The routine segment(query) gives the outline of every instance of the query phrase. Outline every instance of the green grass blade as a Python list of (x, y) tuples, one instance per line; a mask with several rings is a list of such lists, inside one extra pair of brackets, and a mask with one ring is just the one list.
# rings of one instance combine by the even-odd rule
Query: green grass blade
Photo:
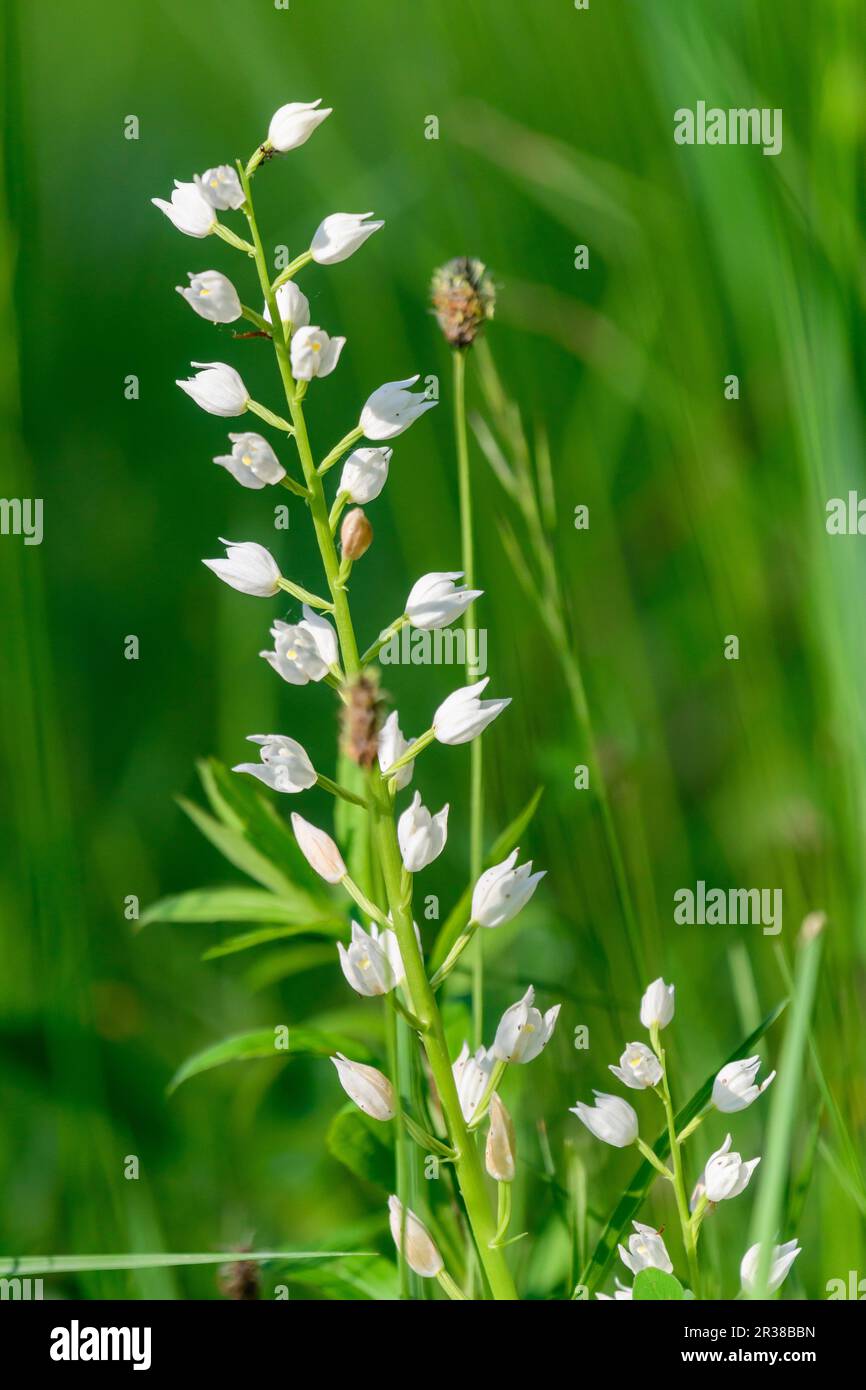
[(0, 1277), (27, 1277), (101, 1271), (126, 1271), (189, 1266), (205, 1266), (236, 1262), (241, 1259), (246, 1262), (277, 1262), (283, 1264), (305, 1261), (362, 1258), (373, 1258), (377, 1253), (370, 1251), (347, 1252), (313, 1251), (265, 1251), (241, 1252), (235, 1250), (221, 1253), (149, 1254), (113, 1254), (69, 1256), (0, 1257)]

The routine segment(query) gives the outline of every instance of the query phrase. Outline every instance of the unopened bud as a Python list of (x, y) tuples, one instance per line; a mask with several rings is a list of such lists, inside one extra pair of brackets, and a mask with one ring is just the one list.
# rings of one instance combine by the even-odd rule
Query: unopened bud
[(472, 344), (486, 321), (493, 318), (495, 306), (495, 287), (484, 263), (476, 259), (461, 256), (434, 270), (431, 287), (432, 304), (440, 327), (448, 343), (455, 348), (465, 348)]
[(398, 1250), (402, 1250), (407, 1263), (415, 1273), (424, 1278), (435, 1278), (443, 1268), (442, 1257), (425, 1226), (411, 1210), (404, 1209), (397, 1196), (391, 1196), (388, 1203), (391, 1234)]
[(511, 1183), (515, 1176), (515, 1157), (516, 1151), (514, 1129), (511, 1117), (495, 1091), (491, 1097), (489, 1108), (489, 1118), (490, 1122), (486, 1146), (486, 1166), (488, 1174), (497, 1181)]
[(340, 535), (343, 558), (352, 561), (358, 560), (367, 551), (373, 540), (373, 530), (362, 508), (352, 508), (343, 520)]

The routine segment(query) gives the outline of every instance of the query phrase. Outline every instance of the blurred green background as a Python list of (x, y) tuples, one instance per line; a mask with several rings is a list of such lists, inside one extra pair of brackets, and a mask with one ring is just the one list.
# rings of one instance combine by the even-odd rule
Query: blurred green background
[[(486, 1031), (532, 980), (544, 1007), (563, 1001), (559, 1030), (541, 1060), (509, 1077), (504, 1094), (517, 1119), (530, 1234), (513, 1256), (525, 1292), (560, 1298), (633, 1168), (632, 1158), (594, 1142), (570, 1114), (637, 1032), (640, 989), (659, 972), (677, 984), (677, 1018), (668, 1035), (676, 1089), (684, 1100), (782, 996), (799, 920), (812, 907), (830, 914), (811, 1055), (802, 1080), (785, 1220), (804, 1248), (785, 1295), (824, 1298), (826, 1281), (863, 1268), (864, 798), (866, 794), (866, 633), (861, 614), (866, 540), (826, 535), (825, 502), (863, 485), (864, 136), (866, 132), (866, 24), (858, 0), (592, 2), (473, 0), (292, 0), (288, 10), (234, 0), (31, 5), (5, 0), (0, 382), (5, 495), (45, 499), (44, 544), (1, 538), (3, 831), (0, 969), (0, 1250), (13, 1254), (219, 1250), (251, 1238), (260, 1249), (388, 1248), (382, 1189), (349, 1173), (326, 1148), (326, 1129), (345, 1099), (327, 1060), (249, 1061), (196, 1077), (167, 1099), (164, 1089), (181, 1060), (216, 1039), (277, 1023), (343, 1026), (381, 1056), (380, 1009), (350, 996), (335, 963), (280, 980), (279, 945), (203, 963), (200, 956), (236, 926), (155, 925), (133, 935), (123, 902), (240, 880), (176, 807), (176, 794), (199, 798), (196, 759), (240, 760), (246, 733), (277, 729), (300, 737), (318, 765), (333, 759), (334, 709), (323, 687), (288, 688), (256, 657), (280, 608), (230, 592), (201, 567), (220, 535), (269, 543), (292, 578), (318, 588), (317, 562), (301, 509), (275, 537), (268, 494), (245, 492), (212, 464), (229, 424), (199, 413), (173, 384), (193, 360), (230, 360), (259, 399), (281, 409), (269, 350), (196, 319), (173, 291), (188, 270), (223, 269), (256, 308), (252, 268), (223, 243), (183, 239), (148, 201), (204, 167), (251, 154), (280, 103), (320, 97), (336, 111), (305, 148), (262, 169), (255, 183), (265, 243), (299, 252), (326, 213), (374, 209), (387, 227), (345, 265), (303, 273), (315, 323), (349, 338), (338, 372), (309, 391), (308, 419), (319, 455), (350, 427), (374, 386), (416, 372), (440, 377), (442, 404), (396, 443), (387, 492), (369, 508), (376, 539), (352, 586), (363, 639), (372, 640), (422, 572), (460, 567), (448, 354), (426, 302), (431, 268), (455, 254), (483, 257), (500, 287), (488, 345), (531, 439), (548, 438), (558, 507), (552, 541), (636, 909), (646, 979), (636, 972), (594, 796), (572, 784), (586, 753), (561, 668), (501, 538), (504, 519), (525, 547), (520, 520), (474, 443), (479, 558), (492, 692), (514, 703), (485, 739), (488, 842), (544, 782), (547, 791), (522, 847), (549, 873), (530, 910), (491, 940)], [(784, 108), (784, 152), (674, 145), (673, 109), (698, 102)], [(752, 927), (674, 927), (673, 892), (702, 878), (712, 886), (783, 887), (785, 929), (777, 940)], [(424, 760), (424, 802), (453, 804), (449, 848), (422, 882), (449, 910), (467, 877), (466, 752), (442, 749)], [(49, 1291), (87, 1296), (217, 1296), (213, 1272), (56, 1278)], [(419, 732), (458, 678), (448, 667), (386, 670), (405, 732)], [(752, 1207), (748, 1194), (707, 1221), (704, 1238), (721, 1288), (733, 1294)], [(728, 1124), (715, 1115), (697, 1138), (692, 1164), (732, 1131), (744, 1157), (759, 1152), (767, 1113), (760, 1104)], [(557, 1196), (585, 1164), (589, 1214), (576, 1239)], [(458, 982), (448, 1008), (456, 1052), (465, 1026), (466, 987)], [(655, 1191), (650, 1217), (674, 1225), (668, 1193)], [(761, 1050), (772, 1067), (783, 1035), (776, 1024)], [(740, 636), (740, 661), (723, 659), (725, 635)], [(313, 820), (331, 815), (318, 791), (307, 802)], [(590, 1050), (574, 1050), (576, 1025), (589, 1025)], [(589, 530), (573, 529), (576, 505), (590, 507)], [(139, 636), (140, 660), (124, 660), (126, 635)], [(470, 407), (485, 410), (470, 360)], [(140, 1157), (138, 1181), (122, 1176), (128, 1154)], [(740, 379), (739, 401), (723, 397), (729, 373)], [(127, 375), (139, 377), (140, 399), (124, 399)], [(139, 118), (140, 139), (123, 138), (127, 116)]]

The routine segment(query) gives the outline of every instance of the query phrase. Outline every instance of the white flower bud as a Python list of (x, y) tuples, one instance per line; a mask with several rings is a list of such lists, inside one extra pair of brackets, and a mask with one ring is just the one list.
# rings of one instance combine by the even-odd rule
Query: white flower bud
[(424, 1278), (434, 1278), (442, 1271), (444, 1264), (442, 1257), (425, 1226), (409, 1208), (404, 1209), (402, 1204), (396, 1196), (391, 1196), (388, 1203), (391, 1234), (398, 1250), (402, 1250), (407, 1263), (415, 1273)]
[(462, 572), (432, 572), (419, 579), (412, 588), (406, 602), (405, 611), (412, 626), (424, 630), (443, 628), (460, 617), (474, 600), (482, 595), (483, 591), (457, 587), (453, 581), (464, 577)]
[(452, 1066), (452, 1071), (462, 1113), (467, 1124), (473, 1120), (486, 1092), (495, 1063), (494, 1053), (480, 1046), (473, 1055), (469, 1050), (468, 1044), (464, 1041), (461, 1051)]
[(332, 108), (320, 108), (321, 98), (309, 103), (296, 102), (284, 104), (272, 116), (269, 127), (267, 143), (276, 151), (282, 153), (288, 152), (304, 144), (314, 131), (332, 112)]
[(297, 793), (316, 785), (317, 775), (304, 748), (294, 740), (285, 736), (272, 734), (265, 736), (248, 736), (248, 740), (260, 745), (261, 764), (243, 763), (233, 767), (234, 771), (248, 773), (279, 792)]
[(345, 493), (351, 501), (357, 504), (366, 504), (378, 497), (387, 481), (389, 462), (393, 451), (389, 448), (382, 449), (365, 447), (352, 452), (344, 463), (337, 493)]
[(514, 1180), (516, 1168), (516, 1151), (514, 1127), (510, 1115), (495, 1091), (491, 1097), (489, 1108), (489, 1127), (485, 1155), (487, 1172), (496, 1181), (509, 1183)]
[(447, 839), (448, 803), (434, 817), (421, 802), (420, 793), (416, 791), (412, 803), (399, 818), (397, 831), (404, 869), (410, 873), (418, 873), (435, 860), (444, 848)]
[(610, 1065), (609, 1069), (626, 1086), (633, 1089), (643, 1089), (658, 1085), (664, 1072), (657, 1058), (650, 1048), (641, 1042), (630, 1042), (621, 1056), (619, 1066)]
[(419, 379), (419, 373), (405, 380), (386, 383), (371, 394), (361, 411), (360, 426), (367, 438), (374, 441), (390, 439), (399, 435), (424, 413), (438, 403), (428, 399), (421, 393), (413, 393), (405, 388), (415, 384)]
[(336, 213), (325, 218), (314, 234), (310, 248), (314, 260), (321, 265), (329, 265), (341, 262), (351, 256), (371, 235), (384, 226), (384, 221), (370, 222), (366, 220), (374, 215), (370, 212), (365, 214)]
[(571, 1109), (594, 1136), (617, 1148), (624, 1148), (634, 1143), (638, 1136), (638, 1117), (632, 1106), (617, 1096), (594, 1091), (596, 1099), (594, 1107), (580, 1102)]
[(777, 1073), (773, 1072), (759, 1085), (755, 1084), (755, 1079), (761, 1064), (758, 1056), (734, 1061), (721, 1068), (714, 1081), (712, 1093), (712, 1102), (722, 1113), (733, 1113), (747, 1108), (767, 1089)]
[(254, 596), (271, 597), (279, 591), (280, 571), (273, 557), (265, 547), (253, 542), (234, 543), (221, 537), (221, 543), (227, 547), (226, 559), (207, 559), (202, 562), (223, 581), (239, 591)]
[(629, 1237), (627, 1252), (621, 1244), (618, 1248), (621, 1259), (628, 1269), (636, 1276), (642, 1269), (653, 1268), (669, 1273), (673, 1273), (673, 1266), (661, 1236), (654, 1228), (634, 1221), (635, 1233)]
[(472, 895), (471, 920), (485, 928), (496, 928), (508, 922), (518, 914), (532, 896), (545, 871), (532, 872), (532, 861), (515, 868), (519, 849), (515, 849), (505, 860), (483, 872), (477, 881)]
[(328, 334), (318, 327), (302, 327), (295, 332), (291, 342), (290, 350), (292, 373), (296, 380), (309, 381), (317, 377), (326, 377), (336, 368), (343, 347), (346, 341), (345, 337), (329, 338)]
[(253, 432), (229, 433), (232, 446), (232, 454), (214, 457), (214, 462), (225, 469), (243, 486), (249, 489), (261, 489), (270, 484), (276, 484), (284, 477), (286, 471), (279, 462), (271, 446), (260, 434)]
[(150, 201), (161, 210), (178, 230), (192, 237), (203, 238), (213, 232), (217, 221), (213, 206), (209, 203), (196, 183), (175, 181), (175, 188), (172, 193), (170, 202), (155, 197)]
[[(277, 289), (275, 297), (278, 314), (284, 325), (291, 326), (293, 330), (308, 326), (310, 317), (309, 301), (294, 281), (288, 281)], [(266, 302), (263, 311), (263, 316), (267, 322), (271, 322), (270, 310)]]
[(314, 826), (296, 813), (292, 813), (291, 822), (300, 849), (310, 865), (323, 879), (332, 884), (337, 884), (347, 875), (347, 869), (336, 843), (326, 832)]
[(184, 391), (206, 412), (222, 417), (232, 417), (243, 413), (248, 409), (249, 395), (240, 375), (228, 364), (194, 362), (190, 365), (203, 369), (187, 381), (177, 380), (176, 384)]
[(491, 1051), (497, 1059), (513, 1063), (527, 1063), (535, 1059), (547, 1044), (552, 1036), (561, 1006), (553, 1006), (543, 1017), (534, 1004), (534, 988), (530, 986), (523, 997), (505, 1011), (499, 1023)]
[(439, 706), (434, 715), (433, 726), (436, 739), (443, 744), (459, 745), (470, 741), (483, 731), (511, 702), (510, 698), (484, 701), (479, 698), (489, 682), (489, 676), (472, 685), (456, 690)]
[(387, 1121), (393, 1118), (395, 1113), (394, 1091), (390, 1081), (382, 1072), (371, 1066), (351, 1061), (340, 1052), (329, 1059), (335, 1064), (341, 1085), (348, 1096), (364, 1113), (379, 1121)]
[(229, 278), (218, 272), (211, 270), (197, 273), (188, 273), (189, 287), (176, 287), (178, 292), (198, 315), (212, 323), (232, 323), (242, 316), (242, 307), (236, 290)]
[(195, 177), (195, 182), (204, 198), (217, 210), (237, 210), (244, 204), (245, 196), (236, 170), (231, 165), (223, 165), (207, 170), (203, 175)]
[[(378, 745), (378, 759), (381, 772), (386, 775), (391, 765), (400, 759), (416, 740), (406, 740), (400, 729), (397, 712), (393, 711), (385, 721), (379, 734)], [(395, 774), (396, 790), (402, 790), (411, 780), (414, 770), (414, 761), (410, 761)]]
[(648, 986), (642, 998), (640, 1008), (640, 1021), (648, 1030), (655, 1024), (660, 1028), (664, 1027), (673, 1019), (675, 1006), (675, 985), (667, 985), (660, 977)]
[[(771, 1263), (767, 1283), (767, 1292), (771, 1294), (780, 1287), (801, 1250), (796, 1239), (773, 1248)], [(744, 1291), (751, 1294), (757, 1290), (755, 1283), (759, 1261), (760, 1247), (759, 1243), (752, 1246), (745, 1254), (740, 1266), (741, 1283)]]

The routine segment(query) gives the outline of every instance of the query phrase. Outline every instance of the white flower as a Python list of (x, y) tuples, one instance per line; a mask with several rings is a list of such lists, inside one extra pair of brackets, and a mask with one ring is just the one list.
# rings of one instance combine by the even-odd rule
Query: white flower
[(489, 1110), (489, 1126), (485, 1154), (486, 1169), (489, 1175), (498, 1182), (512, 1182), (515, 1176), (516, 1166), (516, 1149), (514, 1128), (510, 1115), (496, 1092), (491, 1095)]
[(442, 628), (459, 618), (474, 600), (482, 595), (483, 591), (457, 587), (453, 581), (464, 577), (462, 572), (432, 572), (419, 579), (412, 588), (406, 602), (405, 611), (413, 627), (426, 630)]
[(421, 802), (420, 792), (416, 791), (412, 802), (399, 818), (397, 831), (404, 869), (410, 873), (418, 873), (436, 859), (444, 848), (447, 837), (447, 826), (449, 807), (447, 803), (434, 817)]
[(223, 165), (207, 170), (203, 175), (195, 177), (195, 182), (203, 196), (216, 210), (237, 210), (244, 204), (245, 196), (237, 172), (229, 165)]
[(214, 462), (228, 471), (243, 486), (250, 489), (260, 489), (269, 484), (277, 484), (287, 471), (281, 465), (269, 443), (260, 434), (253, 432), (229, 433), (229, 438), (232, 443), (232, 454), (214, 457)]
[(419, 373), (405, 380), (386, 383), (371, 394), (361, 411), (360, 426), (368, 439), (376, 441), (390, 439), (402, 433), (422, 414), (437, 404), (421, 393), (413, 393), (406, 389), (419, 380)]
[(659, 1028), (665, 1027), (673, 1019), (675, 1004), (675, 985), (667, 985), (660, 977), (648, 986), (642, 998), (640, 1008), (640, 1021), (648, 1030), (656, 1023)]
[(348, 1096), (364, 1113), (379, 1121), (387, 1121), (393, 1118), (395, 1111), (394, 1094), (391, 1082), (382, 1072), (371, 1066), (351, 1061), (340, 1052), (329, 1059), (335, 1064), (341, 1085)]
[(483, 701), (480, 697), (489, 682), (489, 676), (476, 683), (452, 692), (438, 708), (434, 714), (433, 727), (436, 739), (443, 744), (459, 745), (470, 741), (483, 731), (511, 702), (510, 698)]
[(452, 1066), (452, 1070), (462, 1114), (468, 1124), (473, 1120), (486, 1091), (495, 1063), (493, 1052), (480, 1047), (474, 1054), (470, 1054), (468, 1044), (464, 1041), (460, 1053)]
[(745, 1109), (765, 1091), (774, 1079), (776, 1072), (772, 1072), (759, 1086), (755, 1084), (755, 1078), (760, 1067), (760, 1058), (756, 1056), (751, 1058), (734, 1061), (722, 1067), (715, 1079), (712, 1092), (712, 1102), (722, 1113), (732, 1113)]
[(230, 323), (241, 317), (242, 307), (236, 290), (229, 278), (216, 271), (210, 270), (197, 273), (188, 273), (189, 287), (176, 287), (178, 292), (200, 317), (215, 323)]
[(747, 1162), (743, 1161), (739, 1153), (730, 1151), (732, 1140), (729, 1133), (721, 1148), (712, 1154), (707, 1163), (700, 1184), (708, 1200), (714, 1203), (737, 1196), (745, 1190), (755, 1169), (761, 1161), (759, 1157)]
[[(275, 297), (278, 314), (284, 325), (291, 325), (293, 331), (309, 325), (310, 311), (309, 301), (294, 281), (288, 281), (277, 289)], [(263, 311), (263, 316), (267, 322), (271, 322), (270, 310), (266, 302)]]
[(397, 1249), (402, 1251), (410, 1268), (422, 1278), (435, 1278), (444, 1268), (442, 1257), (425, 1226), (409, 1208), (404, 1209), (397, 1196), (390, 1196), (388, 1201), (390, 1230)]
[(337, 493), (345, 493), (354, 504), (366, 504), (378, 497), (387, 481), (389, 462), (393, 452), (390, 448), (371, 448), (363, 447), (352, 452), (344, 463)]
[(317, 377), (326, 377), (336, 368), (343, 347), (346, 341), (345, 337), (329, 338), (328, 334), (318, 327), (301, 327), (295, 332), (291, 342), (291, 363), (293, 376), (298, 380), (309, 381)]
[(223, 581), (239, 591), (253, 596), (270, 597), (279, 591), (280, 571), (273, 557), (265, 547), (253, 542), (235, 543), (220, 537), (221, 543), (227, 547), (226, 559), (207, 559), (202, 562)]
[[(385, 721), (379, 733), (378, 744), (378, 760), (380, 769), (384, 775), (393, 763), (399, 760), (415, 741), (415, 739), (405, 740), (400, 728), (397, 711), (392, 711)], [(400, 791), (410, 782), (414, 771), (414, 761), (410, 761), (395, 774), (396, 787)]]
[(332, 112), (332, 108), (320, 108), (321, 98), (310, 103), (294, 102), (283, 105), (275, 112), (270, 121), (268, 133), (268, 143), (277, 151), (281, 153), (288, 152), (304, 144), (314, 131)]
[(213, 232), (217, 221), (213, 205), (205, 198), (197, 183), (175, 181), (175, 188), (172, 193), (170, 202), (155, 197), (150, 201), (161, 210), (179, 231), (197, 238), (203, 238)]
[(673, 1266), (661, 1236), (654, 1228), (634, 1221), (635, 1234), (629, 1236), (627, 1252), (622, 1245), (618, 1246), (620, 1257), (628, 1269), (636, 1276), (642, 1269), (653, 1268), (669, 1273), (673, 1273)]
[(596, 1102), (592, 1107), (580, 1102), (571, 1109), (594, 1136), (615, 1147), (622, 1148), (634, 1143), (638, 1135), (638, 1117), (631, 1105), (617, 1096), (594, 1091)]
[(277, 620), (271, 629), (275, 644), (274, 650), (260, 653), (285, 681), (294, 685), (305, 685), (310, 681), (319, 682), (338, 661), (338, 642), (336, 632), (330, 623), (307, 605), (303, 605), (303, 621), (294, 625)]
[(382, 930), (374, 923), (367, 932), (356, 923), (352, 921), (350, 946), (345, 947), (342, 942), (337, 942), (341, 967), (348, 983), (359, 994), (370, 997), (388, 993), (401, 983), (405, 974), (396, 934), (390, 929)]
[(296, 813), (292, 813), (291, 822), (299, 847), (310, 866), (326, 881), (333, 884), (339, 883), (347, 875), (347, 869), (336, 843), (326, 832), (314, 826)]
[(365, 214), (336, 213), (325, 218), (314, 234), (310, 248), (314, 260), (321, 265), (329, 265), (341, 262), (350, 256), (374, 233), (384, 226), (384, 221), (370, 222), (366, 220), (374, 215), (370, 212)]
[(234, 767), (233, 771), (249, 773), (277, 791), (296, 793), (316, 785), (317, 775), (304, 748), (294, 740), (285, 736), (272, 734), (265, 736), (248, 736), (248, 740), (260, 745), (261, 764), (243, 763)]
[(604, 1301), (624, 1301), (633, 1299), (633, 1290), (625, 1285), (617, 1278), (615, 1278), (616, 1293), (612, 1296), (602, 1293), (596, 1293), (596, 1299)]
[(191, 366), (203, 368), (187, 381), (177, 380), (176, 384), (192, 398), (204, 410), (220, 417), (231, 417), (244, 413), (248, 408), (249, 395), (241, 378), (235, 369), (226, 364), (193, 362)]
[[(767, 1293), (773, 1293), (781, 1286), (795, 1260), (801, 1251), (795, 1238), (788, 1242), (773, 1248), (771, 1263), (767, 1281)], [(746, 1293), (754, 1293), (760, 1249), (759, 1243), (752, 1246), (743, 1257), (740, 1268), (741, 1284)]]
[(535, 1059), (547, 1044), (552, 1036), (561, 1006), (557, 1005), (549, 1009), (543, 1017), (534, 1004), (534, 988), (530, 986), (523, 997), (505, 1011), (499, 1023), (491, 1052), (500, 1060), (515, 1063), (527, 1063)]
[(505, 860), (483, 872), (477, 881), (472, 895), (471, 920), (484, 927), (495, 928), (507, 923), (519, 913), (532, 896), (545, 871), (532, 872), (532, 861), (514, 868), (520, 849), (515, 849)]
[(626, 1086), (633, 1089), (643, 1089), (657, 1085), (663, 1076), (662, 1068), (657, 1058), (650, 1048), (641, 1042), (630, 1042), (620, 1058), (620, 1066), (610, 1065), (609, 1069)]

